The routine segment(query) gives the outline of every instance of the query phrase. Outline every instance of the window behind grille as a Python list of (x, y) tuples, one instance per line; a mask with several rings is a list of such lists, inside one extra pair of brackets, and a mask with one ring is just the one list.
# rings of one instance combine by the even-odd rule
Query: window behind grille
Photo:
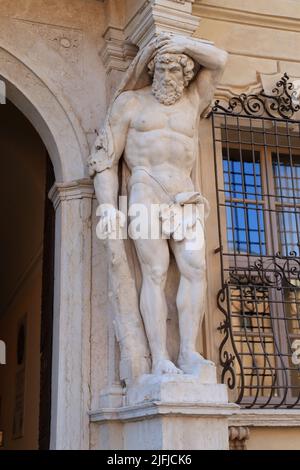
[(221, 257), (223, 287), (219, 294), (219, 306), (226, 317), (220, 329), (225, 335), (220, 350), (222, 377), (235, 392), (236, 401), (248, 407), (300, 407), (300, 369), (297, 360), (297, 346), (300, 342), (300, 255), (299, 251), (300, 223), (300, 123), (242, 116), (229, 116), (224, 113), (217, 115), (213, 114), (213, 123)]

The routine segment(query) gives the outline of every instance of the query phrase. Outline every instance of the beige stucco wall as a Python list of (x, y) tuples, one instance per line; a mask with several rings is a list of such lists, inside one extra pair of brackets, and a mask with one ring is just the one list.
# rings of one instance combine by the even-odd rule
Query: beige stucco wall
[(300, 6), (298, 0), (288, 0), (284, 2), (277, 0), (254, 0), (250, 2), (239, 0), (195, 0), (194, 11), (201, 19), (200, 25), (195, 35), (212, 41), (229, 52), (230, 56), (221, 84), (232, 88), (242, 89), (258, 81), (257, 72), (272, 73), (279, 71), (296, 74), (300, 74), (300, 54), (299, 49), (300, 29), (299, 25), (300, 13)]
[(273, 427), (275, 428), (267, 427), (255, 427), (250, 429), (250, 437), (247, 443), (247, 450), (300, 450), (300, 431), (299, 427)]

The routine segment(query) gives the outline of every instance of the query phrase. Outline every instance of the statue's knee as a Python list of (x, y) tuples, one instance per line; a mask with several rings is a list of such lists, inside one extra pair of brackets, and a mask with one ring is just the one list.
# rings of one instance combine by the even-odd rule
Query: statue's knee
[(201, 256), (197, 254), (198, 255), (192, 256), (190, 257), (188, 261), (189, 267), (193, 270), (199, 275), (201, 275), (205, 274), (206, 268), (206, 266), (205, 257)]
[(165, 282), (167, 274), (167, 270), (164, 267), (160, 266), (155, 266), (150, 268), (150, 277), (153, 282), (158, 285), (159, 285)]
[(206, 267), (205, 260), (195, 258), (195, 259), (191, 261), (187, 264), (186, 269), (186, 273), (182, 273), (184, 274), (192, 281), (198, 281), (204, 282), (206, 278)]
[(192, 280), (203, 282), (206, 280), (206, 273), (205, 264), (200, 266), (199, 266), (191, 269), (191, 276)]

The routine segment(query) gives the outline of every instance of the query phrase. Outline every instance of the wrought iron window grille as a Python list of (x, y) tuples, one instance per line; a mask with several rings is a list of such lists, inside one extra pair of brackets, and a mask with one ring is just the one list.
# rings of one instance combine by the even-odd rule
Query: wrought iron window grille
[(222, 336), (219, 353), (222, 380), (232, 391), (235, 401), (245, 407), (274, 408), (300, 408), (300, 355), (295, 348), (300, 344), (300, 120), (296, 119), (300, 106), (298, 93), (285, 73), (270, 95), (262, 91), (256, 95), (242, 95), (230, 98), (228, 103), (215, 102), (210, 113), (213, 133), (219, 233), (219, 248), (214, 252), (220, 254), (221, 268), (221, 288), (218, 294), (218, 307), (224, 317), (218, 329)]

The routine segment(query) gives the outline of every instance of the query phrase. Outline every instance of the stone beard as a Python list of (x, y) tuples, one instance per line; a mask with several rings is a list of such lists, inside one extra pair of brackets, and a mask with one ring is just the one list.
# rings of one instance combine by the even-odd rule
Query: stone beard
[[(175, 104), (181, 97), (186, 86), (187, 88), (194, 75), (194, 71), (195, 65), (193, 60), (184, 54), (174, 54), (167, 53), (163, 54), (159, 54), (147, 64), (150, 76), (153, 77), (152, 91), (156, 99), (162, 104), (168, 106)], [(159, 64), (179, 64), (183, 70), (183, 75), (182, 79), (176, 81), (171, 79), (159, 79), (154, 71)]]

